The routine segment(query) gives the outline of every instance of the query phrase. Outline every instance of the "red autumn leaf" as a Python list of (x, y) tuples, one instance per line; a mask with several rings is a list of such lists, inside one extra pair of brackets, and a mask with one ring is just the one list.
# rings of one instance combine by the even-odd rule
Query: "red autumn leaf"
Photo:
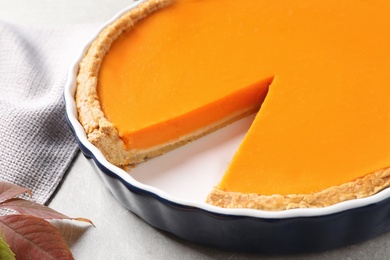
[[(13, 215), (0, 216), (0, 235), (12, 251), (16, 255), (16, 259), (73, 259), (73, 256), (58, 230), (46, 220), (51, 219), (66, 219), (86, 222), (93, 225), (91, 220), (83, 218), (71, 218), (48, 207), (32, 201), (14, 197), (27, 192), (31, 196), (31, 190), (16, 185), (4, 182), (0, 182), (0, 209), (6, 208), (13, 210), (21, 214)], [(0, 253), (3, 253), (2, 248), (0, 243)], [(0, 256), (1, 260), (5, 254)]]
[(5, 182), (0, 182), (0, 201), (3, 201), (9, 199), (27, 192), (30, 196), (32, 195), (31, 190), (21, 187), (17, 185)]
[(46, 221), (40, 218), (27, 215), (8, 215), (0, 217), (0, 232), (9, 245), (11, 249), (15, 254), (17, 259), (42, 259), (63, 260), (74, 259), (66, 243), (56, 228)]
[(81, 221), (89, 223), (93, 225), (92, 221), (84, 218), (71, 218), (50, 208), (40, 204), (36, 203), (35, 202), (17, 198), (13, 198), (0, 203), (0, 208), (5, 208), (12, 209), (16, 211), (21, 214), (30, 215), (41, 218), (46, 219), (67, 219)]

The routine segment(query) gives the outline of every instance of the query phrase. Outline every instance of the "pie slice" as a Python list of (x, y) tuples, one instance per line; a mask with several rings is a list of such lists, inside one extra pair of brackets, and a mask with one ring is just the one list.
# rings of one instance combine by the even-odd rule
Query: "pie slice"
[(280, 210), (301, 207), (321, 207), (347, 200), (372, 195), (389, 186), (390, 162), (390, 86), (390, 51), (388, 47), (390, 22), (390, 3), (383, 1), (357, 2), (352, 0), (336, 1), (267, 1), (201, 0), (197, 1), (183, 0), (149, 0), (124, 15), (106, 28), (92, 44), (80, 65), (76, 95), (79, 118), (91, 142), (99, 148), (111, 163), (124, 167), (164, 153), (211, 132), (255, 111), (257, 116), (221, 181), (210, 193), (206, 202), (223, 207), (241, 207), (272, 210)]

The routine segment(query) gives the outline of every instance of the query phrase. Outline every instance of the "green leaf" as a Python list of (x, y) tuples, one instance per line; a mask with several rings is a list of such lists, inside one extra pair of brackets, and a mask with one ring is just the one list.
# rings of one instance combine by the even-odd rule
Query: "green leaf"
[(1, 238), (0, 239), (0, 259), (5, 260), (14, 260), (16, 259), (14, 254), (11, 250), (8, 244)]
[(0, 182), (0, 201), (3, 201), (9, 199), (27, 192), (31, 197), (31, 190), (21, 187), (17, 185), (5, 182)]
[(28, 215), (7, 215), (0, 217), (0, 231), (3, 235), (4, 239), (15, 254), (17, 259), (36, 259), (59, 260), (63, 260), (74, 259), (66, 243), (56, 228), (46, 221), (42, 219)]

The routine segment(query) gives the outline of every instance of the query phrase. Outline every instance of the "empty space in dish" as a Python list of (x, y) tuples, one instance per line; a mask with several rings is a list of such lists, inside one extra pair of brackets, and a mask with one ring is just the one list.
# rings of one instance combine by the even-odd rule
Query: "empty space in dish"
[(226, 170), (230, 162), (254, 119), (255, 115), (251, 115), (192, 142), (179, 148), (140, 164), (130, 171), (131, 176), (138, 181), (142, 183), (159, 189), (172, 196), (189, 201), (200, 202), (204, 202), (208, 194), (214, 186), (218, 184)]

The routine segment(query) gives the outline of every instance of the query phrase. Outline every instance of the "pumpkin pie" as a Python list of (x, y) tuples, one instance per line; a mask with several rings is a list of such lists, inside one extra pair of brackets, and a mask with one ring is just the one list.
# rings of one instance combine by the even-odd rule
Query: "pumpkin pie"
[(209, 194), (207, 202), (220, 207), (274, 210), (325, 206), (374, 194), (390, 185), (390, 86), (390, 51), (388, 47), (390, 22), (390, 2), (379, 0), (374, 1), (334, 0), (261, 1), (209, 0), (148, 0), (126, 13), (104, 29), (93, 42), (81, 62), (77, 78), (76, 101), (80, 121), (90, 141), (97, 146), (111, 163), (123, 167), (136, 164), (169, 151), (203, 136), (245, 116), (256, 113), (254, 121), (221, 180)]

